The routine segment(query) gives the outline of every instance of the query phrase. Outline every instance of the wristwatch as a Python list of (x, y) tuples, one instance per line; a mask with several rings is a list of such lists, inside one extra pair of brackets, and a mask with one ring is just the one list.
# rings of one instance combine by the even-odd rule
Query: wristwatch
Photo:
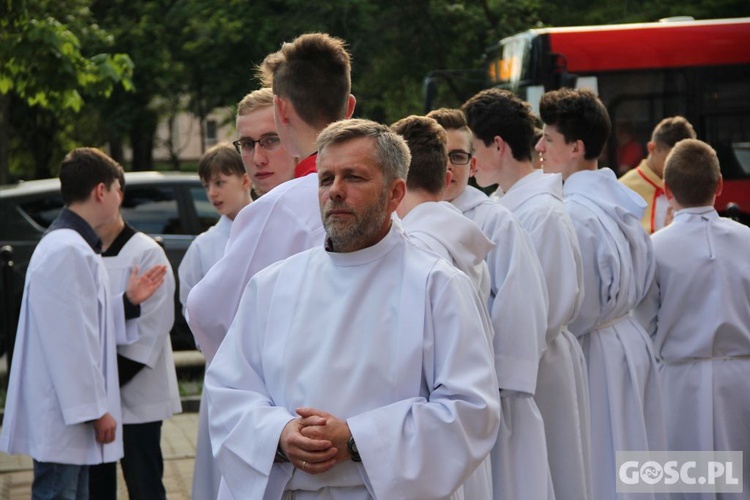
[(347, 442), (347, 448), (353, 462), (357, 462), (358, 463), (362, 461), (355, 442), (353, 436), (350, 436)]

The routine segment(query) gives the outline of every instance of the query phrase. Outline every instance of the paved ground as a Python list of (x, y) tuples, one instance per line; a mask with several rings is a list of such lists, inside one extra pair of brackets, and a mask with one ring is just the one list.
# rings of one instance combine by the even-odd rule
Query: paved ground
[[(190, 500), (196, 444), (198, 413), (184, 413), (175, 416), (164, 422), (162, 433), (162, 448), (164, 459), (164, 484), (167, 491), (167, 495), (170, 500)], [(10, 456), (0, 452), (0, 500), (28, 500), (30, 496), (30, 489), (33, 476), (31, 459), (25, 456)], [(121, 473), (118, 466), (118, 499), (129, 499)]]
[[(161, 443), (164, 460), (164, 476), (163, 480), (169, 500), (190, 500), (198, 425), (198, 399), (183, 400), (183, 412), (164, 422)], [(0, 500), (29, 500), (34, 471), (30, 457), (17, 455), (10, 456), (0, 452)], [(192, 369), (200, 371), (203, 361), (202, 355), (196, 351), (175, 351), (175, 361), (178, 369)], [(118, 465), (118, 499), (123, 500), (129, 499), (122, 475)], [(0, 360), (0, 380), (5, 378), (5, 355)]]

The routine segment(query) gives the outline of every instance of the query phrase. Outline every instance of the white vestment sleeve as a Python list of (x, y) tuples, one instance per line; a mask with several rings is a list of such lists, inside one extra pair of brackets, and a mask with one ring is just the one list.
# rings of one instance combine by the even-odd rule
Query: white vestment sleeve
[(201, 265), (200, 245), (196, 243), (200, 240), (195, 239), (188, 248), (178, 268), (179, 286), (179, 299), (185, 313), (187, 306), (187, 301), (189, 293), (196, 284), (200, 281), (203, 276)]
[[(155, 265), (162, 264), (167, 266), (167, 272), (163, 284), (156, 290), (152, 296), (141, 304), (141, 313), (139, 317), (127, 321), (128, 327), (136, 328), (137, 336), (136, 341), (130, 345), (118, 346), (118, 354), (149, 367), (153, 369), (162, 351), (165, 339), (168, 335), (174, 321), (174, 296), (175, 284), (173, 272), (164, 252), (160, 247), (152, 247), (141, 254), (141, 259), (139, 263), (139, 273), (144, 272)], [(148, 237), (137, 233), (134, 237)]]
[(360, 452), (363, 467), (376, 498), (444, 498), (450, 496), (467, 478), (486, 457), (494, 444), (500, 421), (500, 402), (488, 339), (489, 323), (485, 310), (466, 275), (455, 274), (447, 283), (428, 283), (425, 318), (424, 379), (430, 397), (408, 399), (349, 418), (347, 422)]
[(97, 301), (100, 294), (92, 269), (98, 268), (87, 259), (100, 259), (94, 254), (82, 256), (79, 249), (69, 247), (48, 254), (40, 267), (28, 271), (46, 279), (30, 277), (27, 302), (30, 315), (39, 332), (45, 332), (45, 338), (39, 344), (42, 350), (42, 359), (54, 385), (54, 390), (60, 405), (65, 424), (70, 425), (97, 419), (109, 411), (101, 360), (105, 349), (99, 309), (108, 306)]
[[(323, 243), (324, 235), (317, 205), (317, 176), (310, 175), (290, 181), (245, 207), (238, 215), (232, 225), (230, 238), (224, 257), (215, 264), (206, 275), (190, 292), (187, 305), (189, 325), (209, 365), (226, 334), (237, 310), (243, 292), (250, 279), (259, 271), (273, 263)], [(301, 197), (298, 207), (285, 203), (282, 197), (287, 194)], [(317, 227), (311, 228), (310, 219), (315, 219)], [(307, 214), (312, 208), (316, 212)]]
[[(245, 498), (261, 499), (265, 497), (280, 436), (285, 424), (295, 417), (282, 407), (275, 406), (265, 387), (265, 382), (257, 369), (263, 363), (260, 357), (262, 340), (260, 335), (253, 335), (249, 333), (265, 331), (259, 324), (265, 317), (254, 313), (264, 307), (255, 287), (256, 282), (251, 282), (242, 298), (240, 309), (218, 353), (222, 362), (210, 364), (206, 372), (205, 381), (211, 441), (212, 448), (224, 480), (232, 492), (241, 492)], [(290, 478), (294, 466), (284, 464), (284, 471)]]

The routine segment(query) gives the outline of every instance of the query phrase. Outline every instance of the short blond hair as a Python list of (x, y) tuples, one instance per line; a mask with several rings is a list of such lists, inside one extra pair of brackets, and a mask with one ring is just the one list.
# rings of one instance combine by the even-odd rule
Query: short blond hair
[(272, 89), (268, 87), (265, 87), (249, 93), (243, 97), (241, 101), (238, 103), (236, 117), (246, 115), (256, 110), (265, 108), (273, 105), (273, 94)]

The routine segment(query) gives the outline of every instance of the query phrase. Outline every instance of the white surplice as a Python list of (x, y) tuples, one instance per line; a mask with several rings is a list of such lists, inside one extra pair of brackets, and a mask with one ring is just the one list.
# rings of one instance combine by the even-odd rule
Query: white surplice
[(187, 297), (192, 289), (208, 272), (215, 263), (224, 256), (227, 244), (229, 240), (232, 222), (227, 216), (222, 215), (217, 223), (206, 231), (197, 236), (189, 246), (178, 268), (179, 284), (180, 288), (179, 293), (180, 303), (186, 309)]
[[(469, 276), (483, 303), (487, 304), (490, 296), (491, 282), (487, 264), (484, 259), (495, 244), (487, 238), (478, 225), (463, 215), (460, 210), (449, 202), (424, 202), (412, 209), (402, 220), (402, 224), (410, 240), (418, 246), (437, 253)], [(488, 456), (463, 485), (465, 498), (480, 500), (493, 498), (492, 489), (491, 458)]]
[(199, 344), (208, 364), (210, 364), (234, 317), (242, 294), (251, 277), (269, 265), (297, 253), (323, 244), (325, 235), (320, 216), (317, 175), (313, 174), (285, 182), (241, 210), (234, 221), (225, 254), (190, 292), (187, 303), (188, 323)]
[[(664, 400), (668, 450), (705, 450), (745, 451), (743, 463), (744, 491), (750, 493), (750, 400), (747, 393), (750, 376), (750, 270), (746, 259), (750, 252), (750, 228), (728, 219), (719, 217), (713, 206), (682, 209), (676, 212), (672, 224), (651, 236), (657, 265), (655, 278), (650, 291), (637, 310), (651, 334), (655, 334), (655, 345)], [(717, 497), (705, 494), (705, 499)]]
[[(185, 309), (190, 291), (224, 255), (229, 239), (233, 221), (226, 216), (222, 215), (216, 224), (203, 233), (197, 236), (188, 249), (180, 264), (178, 272), (180, 280), (180, 301)], [(198, 429), (191, 498), (195, 500), (214, 500), (218, 494), (221, 476), (217, 466), (214, 461), (211, 446), (208, 425), (208, 411), (204, 390), (200, 399)], [(196, 345), (201, 348), (196, 337)]]
[(175, 281), (171, 267), (164, 251), (151, 237), (137, 231), (115, 255), (102, 257), (108, 273), (111, 293), (115, 295), (124, 291), (134, 266), (138, 266), (140, 274), (158, 264), (167, 265), (167, 273), (163, 283), (150, 298), (142, 303), (140, 316), (129, 321), (138, 329), (138, 339), (134, 344), (118, 346), (117, 353), (126, 358), (145, 365), (130, 381), (120, 388), (123, 424), (139, 424), (164, 420), (182, 411), (169, 332), (174, 321), (174, 301)]
[(494, 330), (495, 363), (502, 400), (503, 416), (498, 438), (491, 455), (494, 499), (529, 498), (551, 498), (546, 442), (541, 414), (532, 395), (536, 391), (538, 366), (547, 326), (547, 291), (541, 266), (529, 236), (511, 212), (470, 185), (452, 203), (477, 224), (496, 246), (486, 256), (492, 283), (488, 305)]
[[(56, 229), (45, 235), (36, 248), (28, 265), (0, 442), (0, 450), (13, 454), (26, 454), (38, 461), (68, 464), (89, 465), (118, 461), (123, 455), (121, 410), (116, 353), (116, 342), (124, 343), (135, 340), (135, 330), (125, 327), (124, 311), (122, 294), (111, 297), (107, 275), (102, 259), (76, 231), (71, 229)], [(97, 443), (92, 422), (108, 412), (117, 422), (115, 440), (108, 444)]]
[[(278, 499), (292, 490), (296, 499), (352, 499), (461, 498), (460, 486), (491, 450), (500, 422), (499, 398), (489, 342), (490, 328), (485, 310), (469, 279), (442, 259), (411, 244), (396, 221), (387, 235), (374, 246), (351, 253), (326, 252), (321, 246), (271, 266), (253, 277), (244, 294), (237, 315), (206, 376), (212, 441), (222, 472), (222, 498)], [(314, 407), (347, 420), (363, 462), (343, 461), (324, 474), (310, 475), (288, 463), (273, 463), (281, 432), (300, 406)]]
[(475, 223), (466, 217), (449, 202), (423, 202), (412, 209), (402, 220), (402, 225), (410, 239), (418, 246), (436, 252), (466, 274), (472, 281), (480, 297), (486, 302), (490, 293), (490, 278), (487, 264), (484, 260), (488, 252), (494, 247), (494, 243), (489, 240)]
[[(610, 169), (593, 170), (573, 173), (564, 183), (565, 204), (578, 236), (584, 268), (584, 299), (579, 314), (569, 327), (581, 342), (588, 367), (591, 414), (591, 453), (593, 493), (595, 499), (614, 498), (616, 487), (616, 451), (663, 450), (665, 445), (664, 422), (652, 340), (630, 313), (646, 294), (653, 278), (655, 263), (650, 239), (640, 223), (645, 206), (644, 199), (620, 183)], [(634, 499), (648, 498), (648, 494), (633, 494)], [(630, 498), (625, 493), (616, 498)]]
[(581, 256), (576, 234), (563, 203), (562, 178), (560, 174), (546, 174), (538, 169), (515, 183), (505, 194), (499, 197), (499, 203), (509, 209), (529, 233), (543, 270), (549, 298), (548, 325), (546, 335), (546, 349), (541, 357), (535, 399), (544, 420), (550, 470), (556, 495), (559, 499), (582, 500), (592, 498), (590, 467), (590, 438), (588, 387), (585, 359), (580, 345), (567, 326), (578, 313), (584, 294)]

